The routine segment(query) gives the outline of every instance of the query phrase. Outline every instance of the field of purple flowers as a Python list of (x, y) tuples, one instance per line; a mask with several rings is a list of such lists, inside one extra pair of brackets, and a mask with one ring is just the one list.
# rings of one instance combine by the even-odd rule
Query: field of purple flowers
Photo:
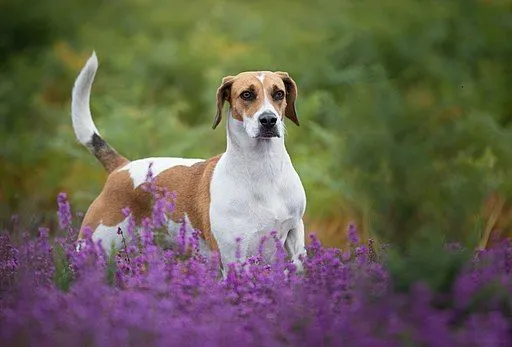
[(512, 263), (512, 243), (506, 242), (493, 249), (475, 253), (453, 245), (427, 251), (428, 247), (418, 244), (415, 254), (405, 257), (384, 251), (375, 256), (359, 243), (356, 228), (349, 225), (350, 250), (325, 249), (312, 234), (302, 272), (297, 272), (279, 243), (275, 242), (277, 259), (271, 264), (264, 264), (261, 256), (225, 265), (226, 276), (220, 275), (218, 257), (205, 258), (199, 254), (197, 234), (189, 235), (183, 227), (174, 249), (164, 249), (154, 242), (162, 224), (162, 216), (172, 210), (172, 204), (160, 199), (154, 204), (153, 219), (145, 219), (142, 236), (127, 242), (123, 250), (111, 258), (88, 238), (80, 253), (75, 250), (77, 230), (65, 193), (58, 197), (61, 237), (49, 237), (49, 229), (41, 228), (38, 236), (30, 237), (26, 233), (21, 241), (15, 242), (12, 231), (3, 231), (0, 238), (0, 346), (170, 346), (225, 346), (242, 344), (249, 346), (512, 346), (512, 283), (510, 275)]

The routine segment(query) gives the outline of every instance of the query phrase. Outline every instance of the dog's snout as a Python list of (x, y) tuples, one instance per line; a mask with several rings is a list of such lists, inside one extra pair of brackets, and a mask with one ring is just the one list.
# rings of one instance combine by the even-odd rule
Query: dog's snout
[(275, 126), (277, 122), (277, 117), (272, 113), (264, 113), (259, 117), (259, 121), (262, 126), (266, 128), (271, 128)]

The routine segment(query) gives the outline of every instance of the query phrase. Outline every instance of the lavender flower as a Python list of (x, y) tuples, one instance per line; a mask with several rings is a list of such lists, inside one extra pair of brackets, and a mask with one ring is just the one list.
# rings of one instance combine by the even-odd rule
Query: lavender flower
[[(184, 223), (176, 241), (178, 246), (171, 249), (158, 248), (154, 241), (157, 230), (172, 206), (161, 203), (156, 198), (152, 215), (141, 222), (141, 234), (135, 232), (135, 222), (129, 210), (124, 210), (133, 241), (127, 240), (120, 251), (108, 256), (100, 245), (93, 242), (90, 229), (85, 229), (81, 252), (74, 251), (73, 242), (64, 237), (54, 243), (48, 236), (50, 230), (42, 228), (37, 238), (26, 236), (20, 244), (15, 244), (7, 234), (0, 234), (0, 345), (62, 345), (156, 345), (216, 346), (241, 343), (253, 346), (308, 346), (313, 345), (346, 346), (511, 346), (510, 303), (512, 299), (512, 243), (507, 241), (477, 255), (467, 263), (447, 292), (438, 293), (421, 281), (414, 284), (409, 292), (395, 292), (392, 285), (395, 280), (384, 263), (370, 259), (367, 247), (360, 245), (355, 225), (348, 226), (352, 252), (345, 253), (338, 249), (324, 247), (315, 235), (311, 235), (303, 262), (304, 272), (297, 274), (281, 243), (274, 232), (263, 238), (258, 253), (244, 261), (238, 249), (238, 262), (223, 264), (225, 276), (219, 273), (220, 260), (218, 252), (206, 257), (197, 252), (201, 233)], [(68, 234), (77, 232), (70, 223), (65, 225)], [(458, 252), (458, 248), (449, 246), (444, 252)], [(119, 229), (119, 235), (128, 237), (128, 230)], [(70, 206), (61, 199), (63, 212)], [(61, 284), (63, 279), (69, 283), (66, 287)]]
[(359, 244), (360, 240), (359, 239), (358, 232), (356, 227), (355, 224), (351, 223), (349, 225), (347, 235), (348, 233), (348, 239), (351, 246), (355, 246)]
[(66, 230), (71, 227), (72, 221), (72, 215), (70, 205), (67, 199), (67, 194), (63, 192), (62, 192), (60, 193), (59, 193), (57, 198), (58, 206), (58, 213), (57, 211), (59, 222), (60, 227), (62, 230)]

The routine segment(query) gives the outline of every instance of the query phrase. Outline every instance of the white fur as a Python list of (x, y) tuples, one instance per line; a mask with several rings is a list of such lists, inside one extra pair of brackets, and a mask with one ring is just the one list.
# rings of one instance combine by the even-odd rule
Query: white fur
[(97, 227), (92, 235), (92, 241), (96, 243), (101, 239), (101, 244), (107, 254), (109, 254), (113, 246), (116, 249), (122, 249), (122, 240), (123, 236), (118, 234), (118, 229), (120, 227), (127, 242), (129, 241), (129, 236), (127, 233), (128, 222), (129, 218), (127, 216), (123, 221), (116, 225), (112, 226), (107, 226), (100, 223)]
[(90, 94), (95, 75), (98, 68), (98, 60), (94, 51), (81, 71), (75, 82), (72, 93), (72, 103), (71, 107), (72, 111), (72, 120), (73, 126), (77, 139), (81, 144), (86, 145), (91, 139), (94, 133), (100, 135), (92, 119), (91, 113), (89, 105), (90, 99)]
[[(285, 147), (283, 138), (257, 139), (249, 137), (242, 122), (234, 119), (230, 114), (227, 123), (227, 149), (215, 167), (210, 188), (211, 196), (210, 214), (211, 228), (217, 241), (224, 264), (235, 260), (236, 238), (241, 236), (241, 255), (243, 259), (256, 254), (261, 238), (272, 231), (276, 231), (278, 237), (296, 262), (299, 255), (305, 253), (304, 240), (304, 229), (302, 219), (306, 205), (306, 196), (299, 177), (294, 169)], [(266, 254), (269, 261), (274, 254)]]
[(152, 171), (153, 177), (155, 177), (162, 172), (174, 166), (189, 166), (205, 160), (202, 159), (188, 159), (184, 158), (162, 157), (156, 157), (154, 158), (146, 158), (133, 161), (118, 170), (119, 171), (123, 171), (128, 170), (135, 188), (146, 182), (149, 166), (152, 162)]

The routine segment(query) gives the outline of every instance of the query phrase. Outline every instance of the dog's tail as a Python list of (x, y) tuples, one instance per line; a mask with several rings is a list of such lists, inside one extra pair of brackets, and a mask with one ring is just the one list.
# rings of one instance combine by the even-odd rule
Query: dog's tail
[(90, 97), (91, 89), (98, 66), (98, 60), (94, 51), (78, 76), (75, 82), (72, 93), (72, 103), (71, 107), (72, 113), (72, 121), (75, 134), (79, 142), (88, 148), (96, 157), (104, 167), (106, 171), (110, 173), (120, 166), (129, 162), (126, 158), (117, 153), (100, 135), (93, 121), (90, 109)]

